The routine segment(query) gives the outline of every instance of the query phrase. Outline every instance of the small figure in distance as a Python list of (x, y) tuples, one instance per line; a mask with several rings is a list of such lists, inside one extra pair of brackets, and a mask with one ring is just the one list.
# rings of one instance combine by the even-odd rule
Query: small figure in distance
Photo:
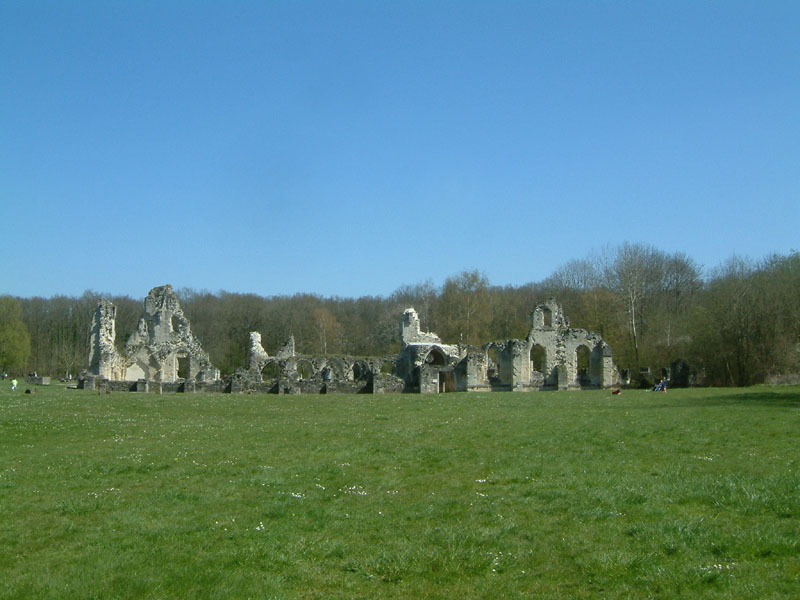
[(12, 391), (16, 389), (18, 381), (14, 378), (11, 382), (12, 386), (12, 388), (11, 386)]

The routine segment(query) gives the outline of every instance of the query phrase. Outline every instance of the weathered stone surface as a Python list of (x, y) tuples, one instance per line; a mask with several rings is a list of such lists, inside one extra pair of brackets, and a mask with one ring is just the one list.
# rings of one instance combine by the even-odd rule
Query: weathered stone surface
[(115, 330), (116, 308), (109, 300), (101, 299), (94, 313), (90, 338), (89, 373), (99, 377), (114, 380), (123, 378), (124, 367), (122, 359), (115, 347)]
[(151, 289), (144, 303), (144, 313), (138, 322), (137, 329), (127, 341), (124, 354), (115, 349), (115, 325), (116, 309), (110, 301), (101, 299), (95, 313), (91, 334), (90, 363), (89, 374), (107, 380), (137, 382), (137, 389), (146, 388), (148, 381), (171, 383), (186, 380), (197, 382), (212, 382), (219, 379), (219, 372), (211, 363), (196, 337), (191, 333), (190, 324), (180, 307), (179, 301), (169, 284)]
[[(527, 340), (530, 354), (538, 347), (544, 354), (544, 362), (542, 372), (545, 387), (560, 389), (567, 387), (593, 387), (600, 388), (609, 387), (618, 383), (618, 376), (613, 361), (611, 349), (599, 335), (582, 329), (572, 329), (559, 304), (554, 299), (537, 306), (531, 316), (531, 327)], [(583, 353), (586, 366), (579, 370), (579, 353)], [(563, 366), (564, 372), (555, 372), (557, 366)]]
[(297, 354), (293, 336), (272, 356), (264, 349), (260, 332), (250, 332), (248, 366), (223, 381), (196, 339), (171, 287), (167, 285), (152, 289), (146, 298), (144, 314), (121, 354), (115, 348), (115, 307), (105, 299), (99, 303), (93, 323), (89, 373), (81, 378), (80, 387), (90, 389), (173, 392), (224, 391), (234, 393), (326, 394), (331, 393), (387, 393), (400, 391), (424, 393), (439, 393), (455, 391), (524, 391), (613, 386), (619, 381), (610, 348), (599, 335), (580, 329), (573, 329), (556, 300), (540, 303), (531, 314), (531, 326), (527, 338), (490, 342), (481, 347), (445, 344), (436, 333), (421, 331), (419, 317), (412, 307), (403, 312), (400, 328), (403, 347), (397, 357), (312, 356)]
[(455, 391), (466, 386), (465, 382), (457, 383), (456, 366), (466, 355), (466, 347), (444, 344), (436, 333), (421, 331), (418, 315), (413, 308), (408, 308), (404, 312), (401, 322), (401, 335), (403, 346), (395, 364), (394, 374), (405, 381), (405, 392), (436, 393), (448, 391)]
[(404, 312), (401, 324), (401, 337), (404, 344), (418, 343), (429, 344), (441, 344), (441, 339), (435, 333), (421, 332), (419, 318), (417, 312), (412, 308), (407, 308)]
[(618, 379), (610, 348), (599, 335), (580, 329), (569, 328), (569, 323), (560, 306), (554, 299), (537, 306), (531, 315), (531, 326), (527, 338), (491, 342), (478, 349), (431, 342), (440, 338), (436, 334), (420, 332), (414, 309), (405, 310), (401, 327), (404, 345), (397, 362), (397, 374), (406, 380), (406, 391), (425, 393), (437, 393), (447, 391), (528, 391), (546, 389), (591, 388), (611, 387)]
[(132, 380), (137, 377), (149, 380), (171, 383), (181, 379), (205, 382), (219, 379), (219, 372), (211, 363), (196, 337), (191, 333), (190, 324), (180, 307), (179, 301), (169, 284), (151, 290), (145, 300), (145, 311), (138, 324), (137, 329), (127, 342), (125, 348), (126, 380)]
[(249, 357), (249, 369), (260, 373), (270, 358), (268, 354), (261, 345), (261, 334), (258, 332), (250, 332)]

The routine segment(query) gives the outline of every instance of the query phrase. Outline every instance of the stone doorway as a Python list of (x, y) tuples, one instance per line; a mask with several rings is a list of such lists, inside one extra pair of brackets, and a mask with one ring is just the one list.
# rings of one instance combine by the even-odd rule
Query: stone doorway
[(176, 358), (177, 364), (177, 370), (177, 378), (186, 380), (190, 378), (190, 359), (187, 354), (178, 354)]
[(454, 371), (439, 371), (438, 376), (439, 393), (455, 392), (455, 388)]

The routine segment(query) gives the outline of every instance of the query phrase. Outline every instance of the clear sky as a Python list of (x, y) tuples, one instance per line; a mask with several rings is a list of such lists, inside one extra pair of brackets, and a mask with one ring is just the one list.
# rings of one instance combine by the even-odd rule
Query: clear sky
[(707, 268), (735, 254), (756, 258), (800, 248), (800, 2), (794, 1), (400, 1), (69, 1), (5, 0), (0, 6), (0, 292), (21, 296), (80, 295), (85, 289), (140, 298), (157, 285), (269, 295), (303, 292), (350, 297), (389, 294), (401, 285), (432, 279), (437, 284), (465, 269), (481, 269), (497, 286), (539, 281), (564, 262), (623, 241), (650, 243), (667, 252), (683, 251)]

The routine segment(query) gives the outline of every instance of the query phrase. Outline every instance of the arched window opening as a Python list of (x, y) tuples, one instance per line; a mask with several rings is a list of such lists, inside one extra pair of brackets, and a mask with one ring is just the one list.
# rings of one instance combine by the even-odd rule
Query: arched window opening
[(588, 384), (591, 381), (589, 372), (591, 352), (586, 346), (581, 345), (577, 348), (576, 352), (577, 382), (582, 385)]
[(187, 354), (183, 353), (182, 354), (178, 354), (176, 358), (177, 362), (177, 377), (185, 380), (189, 379), (190, 367), (190, 360)]
[(279, 378), (281, 374), (281, 369), (279, 363), (276, 361), (272, 361), (267, 363), (262, 371), (262, 379), (270, 380)]
[(544, 374), (546, 371), (546, 351), (544, 347), (538, 344), (534, 344), (531, 348), (530, 354), (531, 370), (540, 372)]
[(369, 377), (369, 370), (365, 362), (356, 362), (353, 366), (352, 370), (353, 376), (353, 381), (366, 381)]
[(499, 351), (493, 346), (487, 349), (487, 377), (490, 382), (499, 380), (500, 372)]
[(314, 371), (313, 367), (310, 362), (306, 361), (302, 361), (297, 364), (297, 371), (300, 379), (312, 379), (314, 376)]
[(438, 348), (434, 347), (428, 354), (425, 360), (426, 364), (434, 366), (446, 366), (447, 362), (446, 358), (443, 352)]
[(325, 381), (344, 381), (346, 378), (347, 367), (339, 358), (332, 358), (327, 361), (326, 367), (330, 372), (330, 379)]

